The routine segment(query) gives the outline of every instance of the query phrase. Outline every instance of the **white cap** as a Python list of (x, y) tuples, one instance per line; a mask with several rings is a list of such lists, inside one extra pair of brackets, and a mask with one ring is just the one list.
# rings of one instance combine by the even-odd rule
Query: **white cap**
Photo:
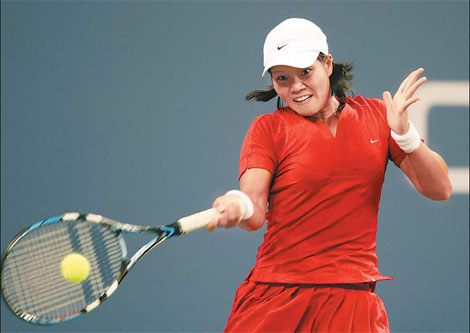
[(291, 18), (282, 22), (270, 31), (266, 38), (264, 46), (264, 70), (262, 76), (272, 67), (278, 65), (285, 65), (300, 68), (305, 68), (312, 65), (316, 60), (320, 52), (328, 55), (328, 48), (326, 36), (319, 27), (312, 22), (305, 19), (297, 18)]

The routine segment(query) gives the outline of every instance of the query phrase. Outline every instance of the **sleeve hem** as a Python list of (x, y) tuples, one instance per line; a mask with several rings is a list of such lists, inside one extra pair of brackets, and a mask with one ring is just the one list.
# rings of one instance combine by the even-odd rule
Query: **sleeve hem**
[(271, 161), (267, 161), (263, 159), (257, 159), (252, 157), (247, 163), (240, 167), (239, 174), (239, 180), (248, 169), (257, 168), (264, 169), (271, 173), (272, 174), (274, 174), (274, 167), (272, 162)]

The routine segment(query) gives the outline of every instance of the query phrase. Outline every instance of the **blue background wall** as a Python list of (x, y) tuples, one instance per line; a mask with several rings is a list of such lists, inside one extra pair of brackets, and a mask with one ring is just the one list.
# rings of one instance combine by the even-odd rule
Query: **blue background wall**
[[(368, 97), (381, 97), (382, 90), (395, 90), (408, 72), (423, 66), (429, 81), (447, 80), (469, 82), (469, 6), (467, 1), (411, 1), (237, 2), (66, 1), (2, 1), (1, 26), (1, 249), (20, 229), (43, 218), (69, 211), (93, 212), (134, 224), (164, 224), (191, 213), (208, 208), (215, 197), (237, 187), (238, 153), (248, 126), (257, 115), (274, 111), (275, 103), (245, 102), (246, 92), (268, 86), (269, 80), (261, 77), (263, 40), (272, 27), (288, 17), (303, 17), (315, 21), (326, 32), (334, 59), (355, 63), (355, 92)], [(86, 316), (56, 327), (34, 327), (16, 318), (1, 301), (2, 332), (114, 331), (222, 331), (237, 287), (253, 265), (264, 231), (218, 230), (211, 234), (201, 231), (170, 241), (147, 255), (126, 278), (112, 298)], [(433, 202), (419, 195), (394, 165), (389, 163), (379, 216), (378, 250), (381, 273), (395, 276), (395, 280), (380, 283), (377, 292), (386, 304), (392, 331), (468, 331), (469, 262), (468, 193), (457, 193), (447, 202)], [(447, 160), (449, 166), (469, 167), (468, 104), (450, 111), (443, 106), (430, 111), (427, 143)], [(146, 239), (130, 236), (129, 248), (136, 250)]]

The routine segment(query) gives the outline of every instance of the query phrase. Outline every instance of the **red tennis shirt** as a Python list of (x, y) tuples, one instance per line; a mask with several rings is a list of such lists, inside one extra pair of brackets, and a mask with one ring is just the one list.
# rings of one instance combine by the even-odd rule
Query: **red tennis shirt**
[(357, 96), (348, 100), (340, 114), (335, 138), (321, 120), (314, 121), (299, 115), (287, 107), (259, 116), (252, 124), (242, 145), (240, 161), (240, 178), (248, 168), (260, 168), (268, 170), (273, 176), (269, 197), (267, 215), (267, 231), (258, 252), (256, 263), (249, 280), (260, 282), (296, 284), (305, 283), (356, 283), (394, 278), (382, 276), (378, 269), (376, 250), (377, 219), (382, 187), (388, 159), (390, 159), (398, 166), (406, 155), (391, 137), (386, 117), (386, 109), (382, 100)]

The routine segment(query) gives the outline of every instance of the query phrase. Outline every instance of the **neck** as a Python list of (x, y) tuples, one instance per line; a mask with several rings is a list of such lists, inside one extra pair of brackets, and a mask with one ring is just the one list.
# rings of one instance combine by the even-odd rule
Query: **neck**
[(339, 101), (334, 97), (332, 96), (330, 100), (330, 102), (322, 120), (322, 121), (327, 122), (329, 119), (334, 118), (336, 118), (333, 116), (336, 116), (340, 105)]
[(335, 97), (332, 96), (328, 103), (328, 105), (321, 111), (309, 117), (313, 120), (320, 120), (326, 123), (328, 123), (335, 120), (339, 110), (340, 104)]

